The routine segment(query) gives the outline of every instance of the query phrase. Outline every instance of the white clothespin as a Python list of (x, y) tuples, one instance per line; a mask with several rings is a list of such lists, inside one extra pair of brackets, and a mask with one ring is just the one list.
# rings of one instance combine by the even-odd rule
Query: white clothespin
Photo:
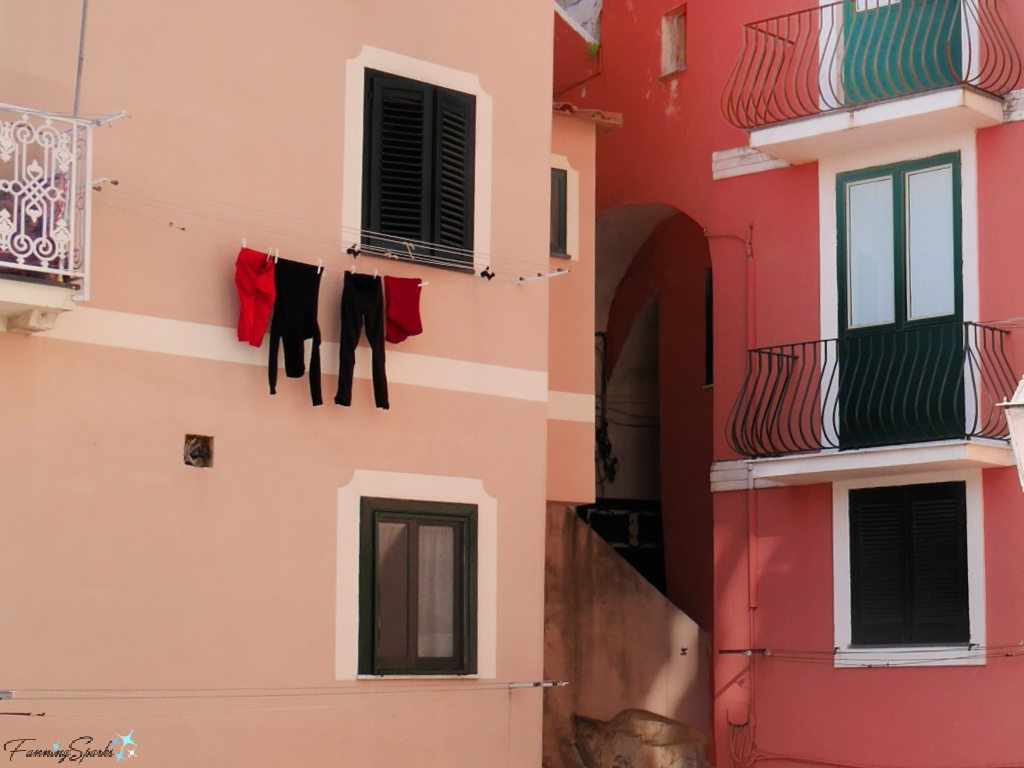
[(242, 249), (246, 248), (246, 238), (242, 238), (241, 245)]
[(377, 278), (378, 274), (378, 270), (376, 268), (374, 271), (374, 278)]
[(317, 268), (318, 274), (322, 274), (323, 270), (322, 261), (322, 259), (318, 259)]
[(350, 272), (353, 274), (355, 274), (356, 270), (356, 266), (354, 262), (351, 267)]
[(421, 288), (425, 286), (429, 285), (429, 282), (425, 281), (422, 281), (417, 285)]
[(279, 256), (279, 249), (275, 247), (273, 250), (274, 250), (274, 254), (273, 256), (275, 264), (279, 263), (278, 262)]

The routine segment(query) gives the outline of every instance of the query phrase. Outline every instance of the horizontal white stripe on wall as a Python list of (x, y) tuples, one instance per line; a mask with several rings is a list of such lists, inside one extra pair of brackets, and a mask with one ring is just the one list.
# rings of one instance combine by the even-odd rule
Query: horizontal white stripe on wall
[[(267, 341), (258, 349), (238, 342), (233, 328), (79, 306), (61, 315), (54, 329), (37, 337), (50, 339), (265, 367), (268, 355)], [(388, 382), (453, 391), (547, 403), (549, 419), (591, 423), (593, 419), (594, 400), (592, 395), (547, 391), (547, 372), (401, 352), (388, 348), (387, 353)], [(320, 346), (324, 373), (337, 376), (338, 343), (326, 342)], [(362, 379), (370, 379), (370, 349), (360, 346), (357, 350), (355, 377)]]
[(549, 391), (547, 415), (549, 420), (580, 422), (594, 424), (595, 398), (591, 395), (567, 392)]

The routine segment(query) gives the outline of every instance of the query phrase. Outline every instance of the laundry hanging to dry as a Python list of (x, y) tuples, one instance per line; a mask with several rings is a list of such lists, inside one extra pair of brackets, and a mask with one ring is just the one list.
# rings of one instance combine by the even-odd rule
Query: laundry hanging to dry
[(321, 270), (315, 266), (278, 258), (274, 272), (276, 296), (270, 334), (268, 374), (271, 394), (275, 394), (277, 377), (279, 344), (284, 346), (285, 375), (292, 378), (299, 378), (305, 373), (304, 352), (304, 341), (312, 339), (309, 369), (309, 385), (313, 406), (322, 405), (320, 355), (319, 350), (321, 338), (317, 317)]

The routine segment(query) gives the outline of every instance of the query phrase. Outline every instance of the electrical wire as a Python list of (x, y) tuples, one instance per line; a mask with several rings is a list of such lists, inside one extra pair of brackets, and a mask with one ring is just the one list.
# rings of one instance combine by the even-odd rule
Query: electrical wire
[[(74, 702), (205, 701), (209, 700), (247, 702), (271, 700), (356, 697), (356, 701), (332, 704), (300, 704), (292, 706), (230, 709), (201, 711), (188, 709), (162, 711), (102, 712), (50, 712), (49, 717), (106, 717), (118, 715), (165, 716), (183, 716), (319, 710), (376, 706), (387, 696), (387, 703), (408, 702), (442, 700), (453, 694), (510, 693), (517, 690), (534, 690), (569, 685), (563, 681), (505, 682), (487, 682), (472, 684), (461, 681), (446, 684), (435, 681), (380, 681), (368, 680), (346, 686), (317, 686), (282, 688), (261, 687), (241, 688), (149, 688), (65, 689), (23, 689), (11, 692), (10, 702)], [(0, 711), (0, 715), (47, 716), (47, 713), (16, 712)], [(21, 695), (26, 693), (33, 694), (61, 693), (65, 695)]]
[(12, 696), (4, 701), (82, 701), (127, 700), (212, 699), (258, 699), (380, 695), (429, 692), (438, 693), (520, 690), (561, 686), (563, 682), (546, 680), (527, 682), (505, 681), (484, 682), (419, 680), (397, 680), (373, 677), (342, 686), (292, 686), (276, 687), (258, 686), (236, 687), (140, 688), (19, 688), (11, 690)]
[[(932, 666), (953, 661), (966, 661), (979, 659), (1024, 658), (1024, 644), (1000, 644), (986, 646), (974, 645), (961, 649), (888, 648), (873, 653), (870, 649), (841, 652), (837, 649), (823, 650), (802, 649), (798, 650), (772, 649), (762, 655), (764, 659), (790, 663), (835, 666), (838, 657), (842, 665), (885, 668)], [(908, 657), (902, 660), (900, 656)]]
[[(394, 250), (408, 254), (417, 247), (430, 249), (435, 256), (416, 255), (415, 261), (442, 266), (465, 266), (468, 255), (474, 255), (480, 263), (493, 267), (494, 258), (491, 254), (367, 232), (363, 230), (320, 221), (314, 219), (205, 198), (194, 195), (160, 190), (144, 187), (128, 187), (122, 182), (116, 187), (103, 187), (103, 196), (94, 196), (94, 200), (106, 203), (111, 198), (122, 204), (119, 209), (131, 213), (124, 205), (136, 205), (249, 228), (265, 233), (318, 244), (342, 247), (338, 232), (349, 234), (355, 241), (368, 235), (394, 244)], [(534, 273), (540, 261), (503, 257), (499, 260), (501, 268)], [(380, 248), (381, 254), (365, 248), (361, 250), (369, 255), (385, 255), (386, 248)], [(402, 253), (395, 253), (397, 259), (408, 260)]]
[[(422, 254), (415, 254), (412, 258), (400, 256), (388, 250), (374, 247), (363, 246), (359, 249), (361, 254), (388, 258), (415, 265), (433, 266), (452, 269), (466, 273), (474, 270), (468, 263), (433, 258)], [(495, 275), (488, 264), (479, 276), (488, 278), (488, 282), (523, 284), (547, 278), (569, 274), (569, 270), (561, 269), (545, 274), (539, 273), (533, 277)], [(208, 233), (197, 233), (193, 227), (184, 227), (170, 220), (166, 226), (184, 233), (201, 236), (218, 243), (231, 247), (237, 247), (237, 241), (229, 241)], [(164, 225), (164, 220), (106, 201), (100, 201), (104, 206), (139, 218)], [(338, 247), (338, 242), (333, 239), (317, 239), (305, 237), (305, 241)], [(322, 270), (339, 273), (343, 273), (351, 270), (318, 264)], [(361, 231), (363, 237), (384, 237), (378, 233)]]

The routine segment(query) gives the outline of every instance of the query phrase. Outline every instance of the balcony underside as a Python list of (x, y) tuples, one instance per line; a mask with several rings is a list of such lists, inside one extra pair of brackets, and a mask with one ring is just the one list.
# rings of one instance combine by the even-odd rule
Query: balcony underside
[(39, 280), (6, 276), (0, 271), (0, 331), (32, 333), (51, 329), (60, 314), (73, 308), (76, 289), (68, 283), (44, 282)]
[(750, 148), (793, 164), (800, 164), (847, 153), (899, 144), (938, 135), (981, 128), (1001, 124), (1003, 117), (1003, 99), (965, 86), (958, 86), (937, 91), (899, 98), (859, 108), (820, 114), (750, 131)]
[(716, 462), (711, 469), (712, 492), (774, 487), (807, 485), (863, 478), (894, 476), (909, 476), (971, 468), (994, 468), (1015, 466), (1010, 444), (1002, 440), (972, 439), (888, 446), (850, 451), (829, 450), (815, 453), (747, 460)]

